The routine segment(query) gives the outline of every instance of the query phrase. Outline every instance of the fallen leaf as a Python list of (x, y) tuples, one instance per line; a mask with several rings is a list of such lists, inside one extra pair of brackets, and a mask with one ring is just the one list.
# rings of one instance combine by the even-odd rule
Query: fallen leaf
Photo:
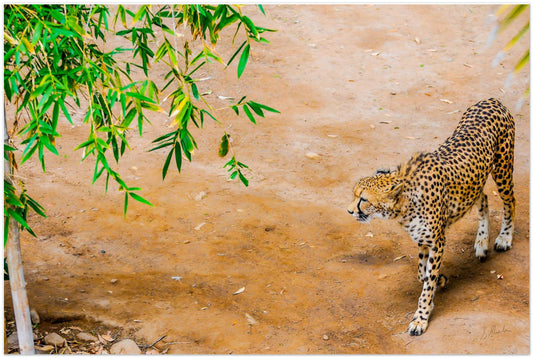
[(40, 351), (47, 352), (52, 352), (55, 348), (54, 346), (50, 345), (45, 345), (43, 346), (36, 346), (35, 348)]
[(456, 110), (446, 113), (450, 115), (453, 114), (460, 112), (458, 111), (460, 110)]
[(111, 342), (115, 340), (110, 336), (109, 332), (110, 333), (109, 331), (108, 334), (104, 334), (100, 336), (106, 341)]
[(394, 262), (397, 261), (398, 261), (406, 257), (406, 255), (404, 255), (394, 258), (393, 262), (394, 260)]
[(416, 38), (414, 39), (417, 44), (420, 44), (421, 42), (419, 38), (418, 37), (414, 37)]
[(251, 325), (256, 325), (258, 323), (256, 319), (255, 319), (250, 315), (247, 313), (245, 313), (245, 318), (246, 316), (247, 322)]
[(386, 120), (382, 121), (381, 121), (378, 123), (384, 124), (388, 124), (392, 123), (392, 121)]
[(454, 103), (453, 102), (447, 99), (440, 99), (440, 101), (450, 104)]
[(470, 68), (474, 67), (471, 65), (466, 63), (462, 64), (466, 67)]
[(504, 278), (502, 274), (498, 274), (497, 277), (498, 280), (502, 280)]
[(373, 233), (369, 231), (365, 236), (368, 237), (374, 237)]
[(207, 223), (203, 222), (201, 223), (194, 228), (197, 232), (198, 231)]
[(237, 295), (243, 293), (245, 291), (245, 287), (243, 287), (233, 293), (233, 295)]
[(98, 339), (100, 342), (101, 343), (105, 345), (106, 343), (107, 345), (107, 341), (99, 334), (97, 334)]
[(80, 327), (75, 326), (72, 326), (68, 327), (69, 329), (83, 331)]
[(379, 51), (377, 52), (371, 53), (372, 56), (377, 56), (382, 52)]

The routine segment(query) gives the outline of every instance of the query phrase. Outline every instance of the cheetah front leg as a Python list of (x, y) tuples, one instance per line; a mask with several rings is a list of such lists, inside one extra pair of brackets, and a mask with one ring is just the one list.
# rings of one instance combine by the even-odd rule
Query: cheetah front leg
[(488, 251), (489, 233), (489, 215), (487, 195), (482, 192), (478, 202), (479, 207), (478, 212), (478, 229), (474, 247), (475, 249), (475, 255), (482, 263), (486, 260)]
[(429, 256), (426, 265), (426, 269), (423, 281), (424, 281), (423, 289), (418, 301), (418, 307), (411, 322), (410, 322), (408, 331), (410, 335), (421, 335), (427, 329), (429, 317), (432, 311), (434, 306), (433, 302), (435, 291), (443, 276), (439, 275), (444, 246), (444, 239), (437, 241), (433, 247), (429, 251)]
[(429, 255), (429, 247), (425, 245), (419, 244), (418, 245), (419, 251), (418, 258), (419, 256), (418, 265), (418, 274), (417, 279), (422, 283), (424, 283), (424, 279), (426, 275), (426, 267)]

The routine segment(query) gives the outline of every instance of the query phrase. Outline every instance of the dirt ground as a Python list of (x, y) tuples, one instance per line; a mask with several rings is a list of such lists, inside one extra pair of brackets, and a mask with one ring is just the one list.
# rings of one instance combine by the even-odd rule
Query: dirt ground
[[(215, 65), (203, 73), (213, 78), (202, 83), (201, 91), (213, 91), (209, 97), (219, 108), (229, 103), (217, 96), (240, 98), (243, 94), (280, 110), (253, 125), (244, 118), (233, 118), (231, 109), (217, 112), (231, 135), (238, 159), (253, 168), (249, 188), (230, 180), (216, 151), (223, 128), (211, 122), (194, 132), (199, 145), (191, 163), (186, 163), (180, 175), (174, 169), (163, 182), (160, 175), (166, 152), (150, 152), (152, 140), (169, 128), (163, 116), (154, 113), (142, 139), (133, 140), (133, 149), (118, 166), (127, 183), (144, 188), (142, 193), (155, 207), (131, 203), (127, 217), (123, 218), (123, 196), (112, 188), (105, 196), (103, 181), (91, 186), (92, 161), (80, 162), (81, 153), (72, 149), (86, 138), (82, 112), (74, 114), (75, 125), (63, 124), (60, 157), (47, 157), (47, 172), (43, 174), (37, 161), (28, 162), (21, 173), (32, 196), (47, 207), (48, 219), (30, 218), (38, 238), (24, 234), (21, 241), (30, 302), (46, 324), (121, 327), (138, 339), (151, 342), (166, 334), (156, 347), (174, 354), (195, 353), (350, 353), (528, 354), (530, 350), (529, 299), (529, 230), (530, 108), (529, 97), (518, 111), (515, 106), (529, 84), (529, 66), (517, 75), (510, 87), (504, 89), (505, 79), (530, 42), (522, 41), (494, 68), (490, 63), (519, 27), (511, 28), (489, 48), (485, 48), (492, 25), (488, 17), (498, 6), (266, 5), (266, 17), (251, 6), (249, 12), (258, 25), (279, 30), (266, 36), (272, 44), (254, 46), (253, 56), (241, 80), (237, 81), (235, 63), (225, 72)], [(481, 263), (475, 259), (473, 247), (478, 215), (473, 211), (448, 230), (443, 270), (450, 280), (447, 288), (437, 293), (427, 334), (412, 338), (406, 331), (422, 287), (416, 279), (417, 247), (397, 223), (377, 220), (368, 225), (358, 223), (345, 212), (356, 180), (380, 167), (394, 166), (408, 159), (414, 151), (433, 150), (451, 134), (466, 107), (488, 97), (498, 97), (511, 109), (517, 123), (515, 177), (517, 201), (516, 232), (512, 250), (501, 254), (490, 249), (488, 261)], [(502, 206), (491, 178), (484, 191), (489, 195), (491, 242), (498, 235)], [(9, 287), (6, 283), (4, 297), (8, 320), (12, 317)], [(223, 42), (216, 49), (227, 58), (233, 48)], [(162, 78), (164, 70), (154, 67), (154, 79)]]

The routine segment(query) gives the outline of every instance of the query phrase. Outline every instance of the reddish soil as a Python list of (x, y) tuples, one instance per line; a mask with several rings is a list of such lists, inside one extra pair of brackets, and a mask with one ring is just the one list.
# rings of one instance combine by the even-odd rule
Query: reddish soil
[[(30, 194), (47, 208), (48, 218), (30, 217), (38, 238), (23, 234), (22, 246), (29, 299), (44, 321), (62, 324), (108, 325), (132, 331), (137, 338), (149, 343), (166, 334), (156, 347), (171, 353), (365, 353), (528, 354), (530, 349), (529, 318), (529, 107), (529, 98), (518, 111), (515, 106), (529, 84), (529, 66), (516, 76), (511, 86), (502, 91), (506, 77), (529, 43), (521, 42), (494, 68), (490, 62), (518, 28), (511, 28), (489, 48), (485, 47), (492, 24), (486, 19), (498, 6), (268, 5), (266, 18), (254, 7), (249, 10), (257, 24), (279, 30), (266, 36), (272, 44), (256, 46), (242, 80), (236, 81), (236, 64), (224, 71), (215, 65), (204, 72), (213, 79), (200, 83), (217, 108), (229, 104), (216, 96), (239, 97), (243, 95), (278, 109), (282, 114), (269, 114), (255, 125), (225, 109), (217, 112), (224, 126), (210, 122), (194, 133), (199, 145), (191, 163), (186, 163), (180, 175), (174, 169), (162, 182), (161, 171), (166, 152), (149, 152), (152, 140), (168, 129), (164, 116), (154, 113), (142, 139), (132, 139), (133, 149), (118, 166), (127, 183), (144, 188), (142, 193), (155, 207), (131, 203), (126, 219), (123, 215), (123, 196), (112, 187), (105, 196), (103, 181), (91, 186), (92, 160), (80, 163), (81, 153), (72, 151), (86, 136), (82, 112), (74, 114), (75, 125), (63, 124), (60, 157), (48, 156), (46, 174), (34, 159), (19, 172), (25, 178)], [(355, 181), (379, 167), (399, 165), (417, 151), (434, 149), (451, 134), (464, 110), (479, 100), (498, 96), (513, 112), (517, 126), (515, 169), (517, 204), (516, 232), (512, 250), (501, 254), (490, 250), (487, 262), (476, 261), (473, 248), (478, 216), (474, 210), (448, 230), (443, 272), (449, 276), (448, 288), (438, 292), (428, 331), (420, 337), (410, 337), (406, 331), (421, 288), (416, 278), (417, 248), (397, 223), (377, 220), (368, 225), (359, 224), (345, 212)], [(216, 155), (223, 128), (229, 128), (238, 159), (253, 168), (249, 188), (228, 179), (223, 160)], [(491, 241), (499, 230), (502, 205), (490, 178), (484, 191), (489, 194)], [(4, 297), (8, 318), (12, 316), (9, 286), (5, 284)], [(227, 58), (233, 48), (222, 42), (216, 49)], [(164, 69), (154, 66), (153, 80), (161, 78)], [(305, 155), (311, 151), (319, 155), (312, 160)]]

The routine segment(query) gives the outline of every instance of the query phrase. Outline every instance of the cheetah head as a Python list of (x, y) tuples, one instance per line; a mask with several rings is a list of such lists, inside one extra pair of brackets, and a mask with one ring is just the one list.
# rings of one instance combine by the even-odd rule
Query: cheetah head
[(359, 221), (365, 223), (370, 222), (372, 218), (382, 218), (387, 219), (394, 215), (394, 210), (404, 186), (403, 181), (399, 180), (397, 176), (397, 172), (379, 170), (374, 176), (361, 178), (355, 186), (353, 191), (354, 195), (354, 200), (348, 207), (348, 213), (353, 216)]

